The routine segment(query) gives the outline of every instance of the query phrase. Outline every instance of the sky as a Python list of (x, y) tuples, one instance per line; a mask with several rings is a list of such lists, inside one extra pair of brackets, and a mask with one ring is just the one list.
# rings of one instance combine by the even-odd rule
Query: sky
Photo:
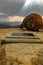
[(39, 13), (42, 17), (43, 15), (43, 0), (0, 0), (0, 21), (6, 22), (7, 21), (12, 22), (19, 21), (23, 21), (24, 17), (25, 17), (29, 14), (33, 12)]

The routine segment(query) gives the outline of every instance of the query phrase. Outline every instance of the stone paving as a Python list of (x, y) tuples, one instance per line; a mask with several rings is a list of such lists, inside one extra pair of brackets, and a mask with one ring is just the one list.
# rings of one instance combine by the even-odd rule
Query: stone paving
[[(11, 44), (0, 45), (0, 65), (43, 65), (43, 44), (40, 44), (38, 43), (38, 44), (34, 44), (34, 43), (32, 43), (30, 44), (30, 43), (15, 43), (13, 44), (13, 43)], [(9, 29), (3, 29), (3, 30), (0, 30), (0, 36), (1, 37), (0, 40), (3, 39), (7, 35), (12, 33), (12, 32), (16, 31), (16, 29), (10, 29), (10, 32)], [(33, 33), (39, 36), (41, 39), (43, 39), (43, 32), (32, 32)], [(17, 29), (19, 33), (19, 31), (23, 32), (23, 30)], [(24, 30), (24, 32), (28, 32)], [(29, 32), (31, 32), (30, 30)], [(2, 37), (3, 37), (3, 38)], [(43, 40), (42, 41), (43, 41)]]

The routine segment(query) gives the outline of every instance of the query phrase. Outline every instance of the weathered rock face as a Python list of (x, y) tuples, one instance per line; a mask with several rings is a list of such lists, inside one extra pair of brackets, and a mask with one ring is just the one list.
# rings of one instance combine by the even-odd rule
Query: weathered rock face
[(20, 28), (26, 28), (30, 30), (36, 31), (39, 30), (42, 25), (42, 18), (39, 14), (35, 13), (33, 13), (25, 17), (25, 19), (24, 19), (22, 24), (21, 24)]
[(5, 50), (1, 45), (0, 48), (0, 65), (6, 65), (6, 60), (5, 55), (6, 57)]
[[(23, 43), (20, 43), (16, 44), (10, 44), (4, 45), (4, 46), (6, 53), (6, 63), (4, 58), (4, 61), (0, 60), (4, 63), (3, 64), (1, 63), (0, 65), (43, 65), (43, 44), (33, 44), (35, 43), (30, 44), (26, 43), (27, 44)], [(5, 57), (5, 56), (4, 55), (4, 57)]]

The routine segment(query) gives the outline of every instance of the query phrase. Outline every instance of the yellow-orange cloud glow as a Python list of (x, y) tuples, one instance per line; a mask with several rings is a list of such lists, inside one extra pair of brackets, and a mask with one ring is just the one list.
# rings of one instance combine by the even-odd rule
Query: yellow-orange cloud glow
[(12, 22), (19, 21), (23, 21), (24, 17), (18, 16), (9, 16), (8, 19), (8, 21)]
[(43, 15), (42, 17), (42, 24), (43, 22)]

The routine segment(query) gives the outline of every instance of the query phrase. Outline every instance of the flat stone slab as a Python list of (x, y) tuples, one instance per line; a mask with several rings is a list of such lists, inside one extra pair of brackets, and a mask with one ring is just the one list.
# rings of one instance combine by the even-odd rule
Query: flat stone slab
[[(30, 43), (15, 43), (13, 44), (12, 42), (11, 44), (5, 44), (5, 45), (2, 45), (3, 48), (5, 49), (5, 58), (3, 57), (3, 61), (1, 62), (2, 64), (0, 64), (0, 65), (43, 65), (43, 44), (39, 44), (39, 43), (38, 44), (34, 44), (32, 43), (30, 44)], [(7, 35), (10, 35), (11, 33), (16, 31), (16, 32), (30, 32), (36, 35), (43, 41), (43, 31), (42, 32), (40, 31), (40, 32), (33, 32), (33, 31), (22, 30), (18, 28), (16, 29), (16, 28), (9, 28), (9, 29), (0, 29), (0, 36), (1, 38), (0, 39), (4, 39)], [(3, 63), (2, 63), (3, 62)]]
[[(37, 65), (41, 64), (40, 65), (42, 64), (43, 65), (43, 44), (35, 44), (31, 43), (33, 44), (30, 44), (26, 43), (28, 44), (22, 43), (16, 43), (14, 44), (8, 44), (3, 46), (6, 52), (6, 58), (7, 60), (6, 65), (8, 64), (11, 65), (10, 63), (12, 63), (12, 65), (35, 65), (37, 62)], [(40, 59), (40, 60), (39, 61), (39, 59)]]

